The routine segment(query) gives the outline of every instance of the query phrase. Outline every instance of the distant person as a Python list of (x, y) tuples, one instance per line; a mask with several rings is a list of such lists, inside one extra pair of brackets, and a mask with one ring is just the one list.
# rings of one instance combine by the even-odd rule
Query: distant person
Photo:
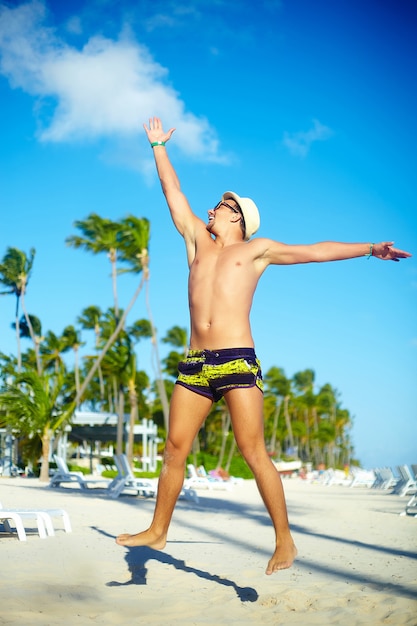
[(264, 440), (262, 378), (260, 364), (255, 354), (249, 318), (253, 296), (259, 279), (268, 266), (342, 260), (365, 256), (395, 261), (412, 255), (392, 247), (392, 242), (372, 243), (347, 243), (325, 242), (308, 245), (288, 245), (266, 238), (249, 240), (259, 227), (260, 217), (255, 203), (232, 192), (226, 192), (214, 208), (208, 211), (208, 223), (204, 222), (192, 212), (164, 146), (170, 139), (175, 129), (164, 131), (160, 119), (154, 116), (144, 127), (153, 150), (157, 170), (174, 225), (184, 238), (189, 266), (189, 301), (191, 324), (190, 348), (187, 357), (179, 365), (179, 373), (171, 400), (168, 433), (153, 520), (149, 528), (137, 534), (124, 534), (117, 537), (117, 543), (124, 546), (147, 546), (157, 549), (165, 548), (169, 526), (177, 499), (183, 485), (186, 458), (198, 433), (214, 402), (224, 397), (230, 414), (237, 445), (253, 473), (260, 493), (273, 523), (276, 539), (275, 549), (266, 569), (266, 575), (290, 567), (297, 553), (289, 528), (285, 499), (280, 477), (267, 452)]

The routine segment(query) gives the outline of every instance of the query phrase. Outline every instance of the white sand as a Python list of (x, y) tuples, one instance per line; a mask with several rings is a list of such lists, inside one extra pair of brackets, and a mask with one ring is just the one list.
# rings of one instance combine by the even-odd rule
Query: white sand
[(399, 516), (407, 499), (374, 490), (309, 484), (298, 479), (284, 480), (291, 525), (300, 554), (292, 568), (266, 577), (264, 570), (273, 550), (273, 532), (253, 481), (247, 481), (230, 491), (199, 491), (200, 501), (197, 505), (184, 500), (178, 502), (166, 550), (159, 552), (145, 548), (126, 549), (115, 544), (115, 536), (122, 532), (136, 532), (145, 528), (151, 519), (155, 500), (125, 495), (114, 502), (100, 489), (85, 493), (74, 487), (51, 490), (36, 479), (4, 478), (0, 480), (0, 500), (5, 508), (64, 508), (70, 515), (73, 533), (65, 534), (61, 520), (53, 519), (57, 536), (39, 539), (35, 523), (25, 520), (29, 540), (21, 543), (16, 536), (0, 532), (1, 577), (0, 588), (0, 624), (56, 626), (141, 624), (166, 626), (204, 624), (212, 626), (251, 625), (347, 626), (384, 624), (417, 626), (417, 518)]

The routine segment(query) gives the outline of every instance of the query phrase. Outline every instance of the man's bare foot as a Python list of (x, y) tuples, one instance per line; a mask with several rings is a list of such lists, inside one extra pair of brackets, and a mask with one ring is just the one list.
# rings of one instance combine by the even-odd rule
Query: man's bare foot
[(150, 547), (154, 549), (161, 550), (165, 547), (166, 543), (166, 535), (157, 535), (153, 532), (149, 530), (140, 533), (134, 534), (123, 534), (119, 535), (116, 539), (116, 544), (129, 547), (144, 546)]
[(294, 544), (292, 542), (287, 544), (278, 546), (269, 562), (265, 574), (270, 575), (276, 571), (289, 568), (292, 564), (298, 552)]

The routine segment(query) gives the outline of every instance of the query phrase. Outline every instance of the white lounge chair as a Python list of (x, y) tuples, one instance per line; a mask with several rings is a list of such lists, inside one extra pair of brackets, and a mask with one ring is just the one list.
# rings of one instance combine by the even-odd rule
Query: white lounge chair
[(391, 468), (387, 467), (383, 468), (378, 468), (374, 469), (374, 471), (376, 478), (372, 488), (386, 490), (394, 488), (397, 484), (399, 479), (394, 474)]
[(146, 497), (151, 497), (156, 495), (157, 489), (156, 485), (148, 479), (137, 478), (133, 473), (125, 454), (114, 455), (115, 466), (116, 465), (118, 473), (108, 487), (111, 497), (116, 498), (126, 491), (134, 491), (136, 495), (142, 495)]
[(0, 501), (0, 518), (2, 513), (14, 512), (22, 518), (32, 518), (36, 517), (36, 519), (41, 521), (40, 530), (38, 525), (39, 533), (44, 539), (45, 535), (42, 525), (44, 525), (46, 532), (48, 536), (54, 536), (55, 532), (51, 518), (58, 517), (62, 518), (64, 529), (67, 533), (72, 532), (70, 519), (68, 513), (63, 509), (41, 509), (23, 508), (5, 509)]
[(0, 509), (0, 520), (2, 520), (5, 531), (11, 533), (13, 532), (10, 521), (12, 521), (20, 541), (27, 541), (26, 532), (23, 523), (23, 519), (32, 519), (36, 520), (39, 536), (39, 537), (43, 539), (47, 537), (47, 534), (53, 536), (54, 532), (50, 516), (45, 511), (32, 511), (5, 509)]
[[(212, 490), (216, 489), (227, 490), (233, 490), (233, 483), (230, 481), (224, 481), (224, 480), (212, 477), (206, 474), (205, 476), (199, 475), (194, 465), (189, 463), (187, 466), (188, 473), (188, 477), (184, 480), (184, 487), (190, 489), (205, 489)], [(201, 468), (200, 473), (201, 475)]]
[(211, 470), (208, 472), (202, 464), (197, 469), (197, 475), (205, 477), (210, 480), (214, 480), (226, 482), (230, 482), (233, 484), (243, 483), (244, 479), (240, 477), (236, 477), (229, 474), (227, 471), (219, 469)]
[(400, 514), (401, 516), (410, 515), (416, 518), (417, 518), (417, 493), (415, 493), (409, 500), (405, 506), (405, 510), (401, 513)]
[(414, 493), (417, 489), (417, 484), (415, 476), (414, 477), (407, 465), (403, 465), (401, 466), (397, 466), (397, 468), (400, 478), (397, 484), (394, 488), (392, 492), (402, 497)]
[(100, 484), (104, 488), (108, 487), (111, 481), (104, 479), (95, 479), (85, 478), (81, 473), (70, 471), (65, 460), (57, 455), (54, 455), (54, 459), (58, 469), (52, 476), (50, 482), (50, 487), (57, 487), (64, 483), (78, 483), (81, 489), (87, 489), (91, 485), (96, 485)]
[[(135, 476), (130, 466), (126, 455), (122, 454), (120, 455), (115, 455), (114, 459), (118, 472), (118, 474), (109, 486), (109, 490), (112, 498), (117, 498), (124, 492), (133, 491), (138, 495), (142, 495), (146, 497), (151, 497), (156, 495), (157, 491), (157, 482)], [(198, 504), (198, 497), (196, 491), (188, 486), (184, 485), (179, 495)]]
[[(417, 489), (415, 489), (413, 494), (406, 504), (405, 509), (400, 515), (409, 515), (413, 516), (417, 519)], [(417, 465), (411, 465), (412, 471), (414, 475), (414, 479), (417, 485)]]
[(355, 467), (351, 467), (350, 471), (352, 478), (351, 482), (349, 486), (352, 487), (366, 487), (370, 488), (374, 485), (376, 478), (375, 474), (373, 470), (366, 470), (361, 468)]

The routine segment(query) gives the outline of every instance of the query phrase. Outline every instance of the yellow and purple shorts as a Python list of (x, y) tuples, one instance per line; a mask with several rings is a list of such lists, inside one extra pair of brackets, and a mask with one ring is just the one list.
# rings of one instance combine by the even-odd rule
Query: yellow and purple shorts
[(225, 392), (238, 388), (250, 388), (256, 386), (263, 392), (263, 385), (261, 367), (253, 348), (230, 348), (213, 351), (209, 350), (190, 350), (185, 360), (181, 361), (178, 366), (179, 373), (176, 383), (194, 392), (204, 396), (216, 402), (222, 398)]

